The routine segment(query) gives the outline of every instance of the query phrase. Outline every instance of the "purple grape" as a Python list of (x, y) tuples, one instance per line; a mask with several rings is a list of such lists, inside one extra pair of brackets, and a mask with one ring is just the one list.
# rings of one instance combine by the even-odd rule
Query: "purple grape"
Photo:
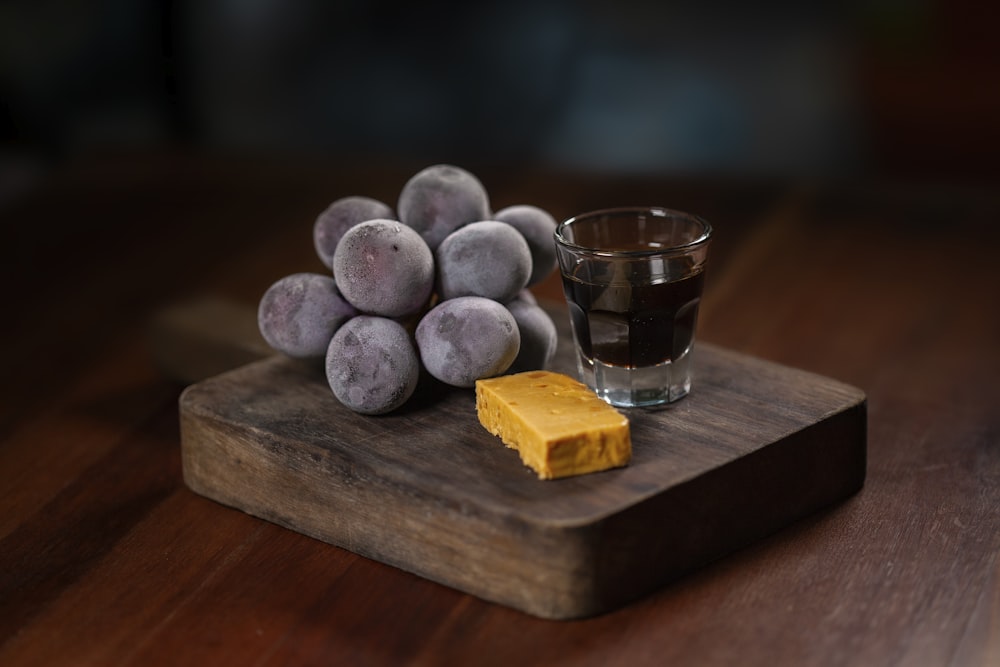
[(520, 344), (518, 326), (512, 314), (500, 303), (483, 297), (467, 296), (441, 302), (423, 317), (417, 327), (415, 337), (421, 360), (425, 369), (434, 377), (448, 384), (459, 387), (473, 387), (477, 379), (496, 376), (506, 371), (517, 355)]
[(508, 302), (504, 302), (507, 304), (518, 302), (525, 302), (533, 305), (537, 305), (537, 299), (533, 293), (528, 289), (522, 289), (513, 299)]
[(444, 239), (435, 253), (438, 292), (442, 299), (450, 299), (462, 296), (479, 296), (505, 302), (515, 297), (526, 285), (531, 273), (531, 258), (529, 246), (523, 236), (509, 224), (496, 221), (482, 221), (469, 224), (457, 230)]
[(409, 335), (400, 323), (383, 317), (360, 315), (342, 325), (330, 342), (326, 357), (326, 372), (329, 385), (338, 400), (353, 411), (365, 414), (384, 414), (401, 406), (411, 397), (417, 385), (420, 372), (419, 358)]
[(434, 286), (435, 272), (432, 252), (417, 232), (400, 222), (381, 219), (359, 223), (346, 231), (336, 249), (332, 268), (338, 286), (345, 299), (361, 312), (388, 317), (402, 317), (416, 313), (427, 305)]
[(322, 359), (334, 334), (344, 323), (357, 314), (356, 310), (342, 298), (332, 277), (313, 273), (297, 273), (282, 278), (269, 287), (259, 302), (258, 311), (258, 326), (263, 337), (272, 348), (289, 356), (304, 359)]
[(524, 236), (528, 244), (532, 260), (532, 272), (527, 284), (531, 286), (540, 282), (551, 274), (557, 266), (557, 260), (554, 233), (557, 226), (556, 220), (547, 212), (537, 207), (529, 205), (516, 205), (505, 208), (494, 214), (493, 219), (510, 224)]
[(395, 214), (390, 206), (378, 200), (361, 196), (348, 196), (335, 201), (318, 216), (313, 227), (314, 244), (318, 255), (325, 266), (332, 268), (333, 257), (336, 247), (344, 233), (351, 227), (361, 222), (374, 219), (394, 219)]
[(540, 307), (520, 296), (506, 305), (517, 323), (520, 337), (520, 349), (516, 358), (507, 372), (514, 373), (525, 371), (546, 369), (555, 355), (558, 339), (557, 329), (551, 317)]
[(450, 165), (441, 164), (428, 167), (413, 176), (402, 188), (397, 207), (400, 220), (419, 232), (432, 250), (436, 249), (443, 239), (455, 230), (469, 223), (488, 219), (490, 210), (487, 192), (479, 180), (466, 170)]

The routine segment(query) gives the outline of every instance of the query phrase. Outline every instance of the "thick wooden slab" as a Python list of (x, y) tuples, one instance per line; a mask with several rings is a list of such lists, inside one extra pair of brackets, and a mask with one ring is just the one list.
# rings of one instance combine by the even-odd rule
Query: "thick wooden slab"
[[(337, 403), (320, 372), (277, 356), (189, 386), (180, 399), (183, 468), (186, 483), (197, 493), (278, 524), (472, 594), (542, 617), (561, 619), (590, 616), (612, 610), (688, 572), (855, 493), (862, 487), (866, 469), (866, 401), (862, 391), (829, 379), (700, 343), (696, 349), (694, 389), (686, 399), (659, 411), (629, 411), (635, 456), (627, 468), (560, 480), (541, 481), (477, 422), (473, 392), (424, 381), (414, 399), (397, 413), (378, 417), (357, 416)], [(571, 346), (563, 318), (556, 313), (562, 336), (557, 369), (570, 372)]]

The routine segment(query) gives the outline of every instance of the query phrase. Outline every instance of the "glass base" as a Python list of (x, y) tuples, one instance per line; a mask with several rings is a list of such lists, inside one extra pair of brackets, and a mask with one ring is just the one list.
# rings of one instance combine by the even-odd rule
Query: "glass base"
[(691, 384), (690, 371), (691, 348), (675, 361), (648, 367), (634, 368), (609, 365), (597, 360), (588, 359), (581, 353), (578, 358), (578, 365), (581, 381), (590, 387), (601, 399), (614, 406), (626, 408), (659, 406), (676, 401), (689, 394)]

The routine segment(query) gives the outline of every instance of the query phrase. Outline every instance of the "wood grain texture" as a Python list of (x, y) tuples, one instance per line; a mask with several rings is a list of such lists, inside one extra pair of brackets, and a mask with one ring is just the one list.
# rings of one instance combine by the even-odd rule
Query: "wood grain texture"
[[(629, 410), (634, 459), (627, 468), (555, 481), (542, 482), (478, 423), (473, 391), (454, 389), (426, 377), (417, 398), (396, 413), (375, 417), (355, 414), (338, 403), (320, 372), (290, 359), (274, 357), (188, 387), (180, 401), (184, 477), (189, 487), (202, 495), (371, 558), (544, 618), (577, 618), (607, 612), (803, 516), (848, 497), (861, 488), (865, 474), (866, 418), (864, 393), (845, 384), (704, 344), (697, 348), (693, 394), (664, 410)], [(555, 369), (571, 373), (572, 347), (565, 308), (549, 308), (561, 331)]]
[[(1, 210), (0, 245), (14, 250), (0, 266), (7, 292), (0, 379), (0, 665), (34, 665), (567, 665), (587, 667), (662, 665), (994, 667), (1000, 660), (1000, 310), (993, 306), (1000, 291), (1000, 198), (995, 189), (929, 182), (792, 183), (660, 175), (654, 178), (472, 166), (498, 206), (528, 202), (548, 207), (557, 218), (616, 203), (655, 203), (700, 213), (717, 229), (699, 324), (700, 340), (861, 387), (868, 397), (868, 470), (863, 490), (830, 510), (817, 513), (615, 611), (579, 621), (547, 621), (475, 597), (212, 502), (186, 489), (182, 476), (177, 399), (182, 388), (159, 371), (147, 337), (151, 319), (165, 307), (215, 294), (252, 306), (275, 277), (322, 267), (309, 241), (314, 216), (336, 197), (362, 193), (389, 201), (423, 164), (291, 161), (180, 154), (124, 154), (85, 157), (48, 171), (36, 187)], [(546, 281), (535, 292), (557, 300), (560, 285)]]

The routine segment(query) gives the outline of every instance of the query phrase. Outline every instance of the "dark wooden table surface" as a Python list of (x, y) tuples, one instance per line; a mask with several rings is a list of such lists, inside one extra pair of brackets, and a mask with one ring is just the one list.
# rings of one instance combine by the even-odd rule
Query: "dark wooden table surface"
[[(62, 165), (0, 209), (3, 284), (0, 425), (0, 665), (533, 664), (598, 665), (998, 665), (1000, 653), (1000, 196), (984, 188), (892, 183), (807, 183), (670, 177), (637, 179), (476, 168), (497, 206), (526, 202), (546, 207), (557, 217), (606, 206), (649, 202), (694, 211), (712, 220), (717, 232), (700, 323), (700, 339), (854, 384), (868, 393), (868, 477), (862, 492), (618, 611), (583, 621), (544, 621), (482, 601), (218, 505), (190, 492), (181, 480), (177, 404), (182, 385), (163, 374), (149, 351), (149, 321), (164, 307), (212, 294), (251, 305), (275, 278), (298, 270), (322, 270), (312, 250), (311, 223), (335, 197), (363, 193), (393, 202), (404, 180), (424, 164), (350, 166), (316, 160), (260, 160), (174, 155), (85, 158)], [(537, 290), (541, 297), (562, 298), (552, 280)]]

